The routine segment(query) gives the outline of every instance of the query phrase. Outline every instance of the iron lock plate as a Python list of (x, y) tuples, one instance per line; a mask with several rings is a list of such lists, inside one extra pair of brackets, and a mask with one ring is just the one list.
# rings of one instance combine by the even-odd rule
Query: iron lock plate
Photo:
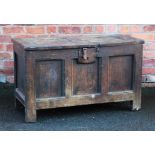
[(96, 55), (96, 49), (94, 48), (83, 48), (79, 50), (78, 53), (78, 63), (86, 64), (93, 63), (96, 61), (96, 57), (97, 53)]

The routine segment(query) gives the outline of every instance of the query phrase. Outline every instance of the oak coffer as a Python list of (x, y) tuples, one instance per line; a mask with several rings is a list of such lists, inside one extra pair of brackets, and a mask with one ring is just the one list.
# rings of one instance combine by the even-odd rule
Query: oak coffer
[(13, 39), (14, 47), (15, 73), (15, 94), (16, 100), (24, 105), (25, 109), (25, 120), (28, 122), (36, 122), (36, 114), (37, 110), (42, 109), (82, 105), (101, 103), (127, 101), (131, 101), (133, 110), (139, 110), (141, 107), (141, 84), (142, 62), (142, 50), (144, 41), (125, 35), (113, 35), (109, 36), (97, 35), (82, 35), (78, 36), (60, 36), (49, 38), (23, 38)]

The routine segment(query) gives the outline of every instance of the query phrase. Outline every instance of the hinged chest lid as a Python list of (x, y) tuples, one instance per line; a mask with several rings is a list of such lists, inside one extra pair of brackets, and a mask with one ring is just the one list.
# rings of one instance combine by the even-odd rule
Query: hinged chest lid
[(140, 39), (134, 38), (128, 35), (120, 35), (116, 34), (118, 35), (111, 35), (107, 36), (103, 35), (89, 35), (63, 36), (57, 36), (49, 38), (19, 38), (13, 39), (13, 42), (19, 44), (24, 47), (24, 48), (26, 51), (37, 50), (44, 50), (57, 49), (74, 48), (87, 47), (106, 46), (117, 46), (125, 44), (143, 44), (144, 42), (144, 41)]

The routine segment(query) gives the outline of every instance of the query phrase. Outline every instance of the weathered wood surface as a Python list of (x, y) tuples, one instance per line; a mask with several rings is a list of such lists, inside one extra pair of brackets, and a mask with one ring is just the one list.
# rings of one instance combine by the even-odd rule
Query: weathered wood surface
[(114, 35), (109, 36), (99, 35), (83, 35), (79, 36), (63, 36), (46, 38), (19, 38), (13, 39), (13, 42), (15, 42), (22, 45), (25, 50), (42, 50), (57, 49), (72, 48), (87, 47), (102, 46), (112, 46), (126, 44), (130, 45), (131, 44), (143, 44), (144, 42), (143, 40), (134, 38), (130, 36)]
[[(132, 110), (139, 110), (141, 107), (141, 84), (142, 62), (142, 47), (143, 41), (126, 36), (117, 35), (115, 36), (102, 36), (88, 36), (60, 37), (49, 39), (15, 39), (14, 42), (16, 77), (15, 75), (16, 87), (16, 97), (25, 107), (26, 122), (35, 122), (37, 117), (36, 112), (37, 110), (42, 109), (62, 107), (100, 103), (127, 101), (132, 101), (133, 105)], [(29, 49), (29, 53), (25, 51)]]

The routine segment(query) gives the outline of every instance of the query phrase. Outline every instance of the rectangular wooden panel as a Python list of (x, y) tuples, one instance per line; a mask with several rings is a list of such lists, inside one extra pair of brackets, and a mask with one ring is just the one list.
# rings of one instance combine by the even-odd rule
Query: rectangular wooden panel
[(132, 89), (133, 79), (133, 56), (131, 55), (129, 56), (116, 56), (110, 57), (109, 64), (109, 91), (119, 91), (130, 90)]
[(59, 97), (64, 95), (63, 80), (63, 71), (64, 73), (63, 66), (63, 61), (61, 60), (49, 60), (47, 61), (37, 61), (36, 64), (36, 97), (39, 98)]
[(73, 95), (81, 95), (90, 94), (99, 93), (100, 91), (100, 83), (99, 85), (100, 81), (99, 66), (99, 58), (96, 58), (96, 62), (95, 63), (87, 64), (82, 64), (78, 63), (77, 59), (73, 60), (73, 69), (72, 73), (73, 85)]

